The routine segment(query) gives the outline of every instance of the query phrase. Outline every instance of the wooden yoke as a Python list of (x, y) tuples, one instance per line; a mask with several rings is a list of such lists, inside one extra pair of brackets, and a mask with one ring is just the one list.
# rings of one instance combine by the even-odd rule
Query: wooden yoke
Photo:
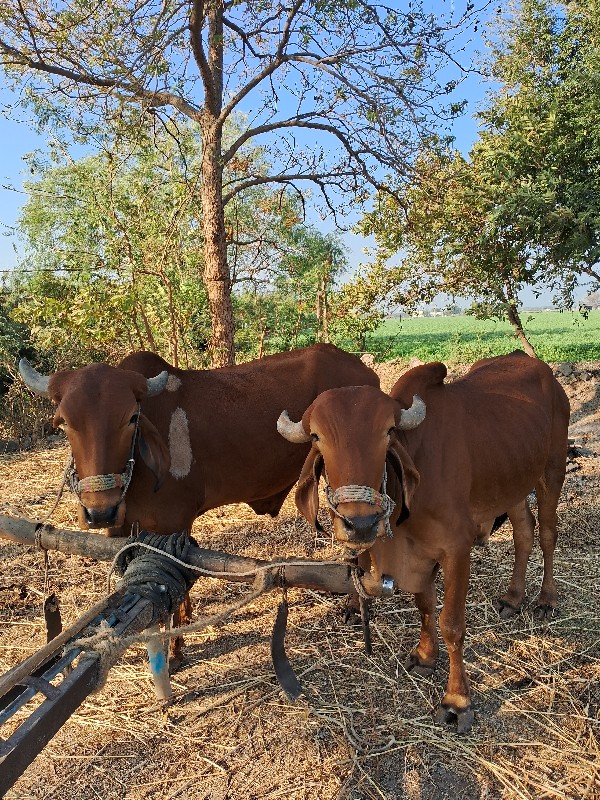
[[(225, 552), (192, 547), (189, 558), (190, 565), (208, 573), (213, 577), (236, 582), (252, 583), (258, 571), (282, 564), (282, 575), (286, 586), (327, 592), (333, 594), (353, 594), (355, 590), (350, 565), (344, 563), (322, 562), (306, 559), (282, 558), (273, 563), (266, 560), (235, 556)], [(21, 518), (0, 515), (0, 537), (22, 544), (38, 546), (44, 549), (83, 556), (103, 561), (111, 561), (124, 546), (126, 540), (101, 536), (80, 531), (55, 528)], [(387, 586), (380, 580), (373, 580), (370, 575), (364, 575), (364, 587), (370, 596), (377, 597), (388, 594)]]

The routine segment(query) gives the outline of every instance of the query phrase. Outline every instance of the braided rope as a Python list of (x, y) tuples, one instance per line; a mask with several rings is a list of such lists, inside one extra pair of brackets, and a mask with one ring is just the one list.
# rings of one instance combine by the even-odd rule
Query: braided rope
[(362, 598), (366, 600), (372, 599), (371, 595), (367, 593), (360, 579), (359, 568), (356, 566), (354, 566), (351, 571), (351, 575), (354, 586), (358, 595)]
[(387, 481), (387, 471), (384, 466), (381, 489), (381, 493), (369, 486), (349, 485), (340, 487), (336, 490), (332, 491), (326, 475), (325, 492), (328, 505), (337, 516), (343, 516), (337, 511), (337, 507), (340, 503), (355, 502), (363, 502), (375, 506), (379, 506), (382, 510), (386, 537), (392, 538), (393, 534), (389, 520), (397, 503), (386, 493)]
[(116, 488), (123, 488), (128, 474), (125, 472), (120, 474), (107, 474), (91, 476), (85, 478), (78, 481), (77, 486), (78, 493), (89, 492), (98, 492)]
[(386, 502), (384, 495), (369, 486), (352, 485), (343, 486), (332, 492), (329, 486), (325, 487), (328, 492), (330, 503), (336, 506), (341, 503), (352, 502), (365, 502), (371, 505), (379, 505), (383, 508)]

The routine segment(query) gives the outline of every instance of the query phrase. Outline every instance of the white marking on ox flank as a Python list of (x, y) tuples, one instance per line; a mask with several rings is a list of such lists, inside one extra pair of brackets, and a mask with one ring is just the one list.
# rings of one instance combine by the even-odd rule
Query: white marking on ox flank
[(166, 386), (167, 391), (172, 392), (176, 391), (181, 387), (182, 381), (176, 376), (172, 374), (169, 374)]
[(187, 415), (183, 409), (178, 407), (172, 414), (169, 430), (168, 441), (171, 460), (170, 472), (173, 477), (177, 479), (181, 479), (187, 476), (190, 471), (193, 459)]

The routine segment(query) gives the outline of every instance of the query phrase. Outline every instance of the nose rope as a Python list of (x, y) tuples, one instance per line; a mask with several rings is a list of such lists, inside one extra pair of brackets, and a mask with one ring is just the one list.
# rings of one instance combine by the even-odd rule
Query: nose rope
[(325, 473), (325, 493), (328, 504), (336, 516), (343, 519), (345, 517), (337, 511), (337, 507), (340, 503), (355, 502), (364, 502), (370, 505), (378, 506), (382, 509), (381, 517), (384, 521), (385, 535), (391, 538), (393, 534), (389, 520), (396, 504), (392, 498), (386, 493), (387, 483), (387, 471), (385, 465), (384, 468), (380, 492), (368, 486), (354, 485), (342, 486), (332, 492), (328, 477)]
[(82, 506), (81, 496), (82, 492), (100, 492), (115, 488), (121, 488), (121, 495), (117, 504), (121, 503), (128, 489), (132, 476), (135, 462), (134, 453), (138, 434), (141, 409), (138, 403), (135, 423), (135, 427), (132, 439), (129, 457), (125, 469), (122, 473), (118, 473), (90, 476), (79, 480), (73, 455), (67, 468), (67, 480), (71, 491), (75, 494)]

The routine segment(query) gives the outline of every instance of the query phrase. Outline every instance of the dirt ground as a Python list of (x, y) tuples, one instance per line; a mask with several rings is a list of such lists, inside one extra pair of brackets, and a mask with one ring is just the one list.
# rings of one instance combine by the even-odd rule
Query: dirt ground
[[(263, 595), (219, 628), (210, 627), (187, 638), (184, 663), (173, 679), (176, 701), (165, 715), (156, 706), (142, 645), (134, 646), (114, 666), (103, 689), (86, 700), (6, 795), (9, 800), (123, 798), (134, 800), (368, 800), (499, 800), (557, 798), (600, 800), (600, 549), (597, 538), (600, 530), (600, 364), (553, 365), (572, 402), (571, 437), (576, 441), (559, 508), (559, 534), (555, 571), (561, 598), (561, 616), (549, 623), (535, 622), (528, 606), (513, 620), (500, 620), (492, 604), (508, 583), (513, 557), (509, 526), (504, 525), (486, 547), (473, 550), (471, 587), (468, 600), (466, 659), (476, 714), (472, 732), (463, 736), (433, 723), (433, 712), (443, 695), (448, 661), (443, 645), (437, 670), (431, 678), (412, 677), (404, 669), (404, 659), (418, 639), (419, 620), (410, 595), (375, 602), (372, 657), (364, 654), (360, 631), (342, 621), (343, 600), (303, 590), (291, 590), (286, 650), (306, 693), (296, 704), (286, 700), (274, 677), (268, 645), (280, 594)], [(210, 512), (197, 521), (192, 532), (203, 546), (255, 557), (292, 556), (329, 559), (339, 556), (328, 535), (315, 535), (288, 500), (278, 520), (256, 517), (247, 506), (231, 506)], [(45, 585), (41, 552), (0, 540), (0, 672), (23, 660), (46, 642), (41, 607)], [(58, 442), (30, 452), (0, 456), (0, 513), (42, 520), (52, 507), (67, 456), (65, 444)], [(50, 555), (49, 590), (59, 594), (64, 625), (69, 625), (105, 593), (108, 564), (55, 553)], [(192, 589), (195, 619), (226, 607), (250, 590), (243, 585), (203, 578)], [(77, 528), (75, 499), (68, 495), (51, 518), (56, 526)], [(528, 597), (534, 601), (542, 578), (541, 552), (536, 546), (528, 571)], [(403, 371), (399, 364), (378, 365), (384, 389)]]

